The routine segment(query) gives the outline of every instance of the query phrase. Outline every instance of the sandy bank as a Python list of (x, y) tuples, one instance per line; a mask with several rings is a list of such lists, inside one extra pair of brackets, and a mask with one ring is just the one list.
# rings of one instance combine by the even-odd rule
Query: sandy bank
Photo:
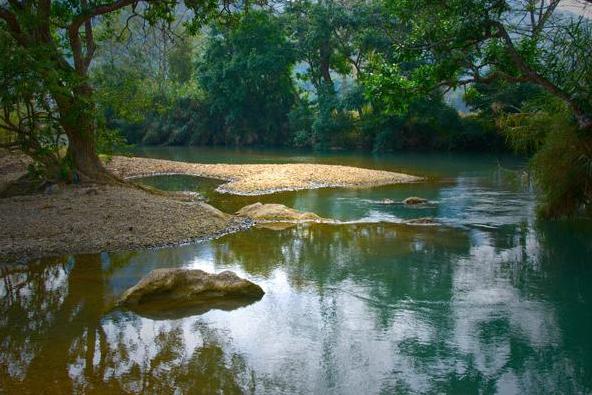
[(134, 188), (98, 186), (70, 186), (57, 189), (50, 194), (40, 194), (0, 199), (0, 262), (58, 255), (123, 250), (162, 245), (210, 237), (227, 231), (239, 225), (239, 220), (203, 203), (179, 200), (170, 196), (154, 195)]
[(420, 181), (420, 177), (399, 173), (336, 165), (304, 164), (207, 164), (191, 163), (135, 157), (131, 158), (116, 156), (106, 166), (113, 172), (124, 178), (128, 178), (164, 174), (183, 174), (218, 179), (228, 182), (216, 189), (220, 192), (241, 195), (259, 195), (282, 191), (293, 190), (311, 189), (325, 187), (368, 187)]

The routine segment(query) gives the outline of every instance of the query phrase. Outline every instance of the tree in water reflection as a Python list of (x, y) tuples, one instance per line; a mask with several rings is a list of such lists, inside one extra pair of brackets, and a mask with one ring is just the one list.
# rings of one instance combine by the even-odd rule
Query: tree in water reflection
[(129, 259), (115, 260), (106, 265), (99, 255), (89, 255), (67, 260), (56, 259), (19, 266), (1, 266), (0, 301), (0, 380), (3, 390), (13, 393), (21, 391), (34, 393), (93, 392), (135, 392), (147, 390), (163, 393), (239, 393), (250, 386), (251, 377), (245, 361), (239, 354), (226, 352), (223, 338), (195, 316), (188, 320), (154, 321), (126, 312), (110, 311), (114, 297), (110, 293), (106, 281), (111, 273)]

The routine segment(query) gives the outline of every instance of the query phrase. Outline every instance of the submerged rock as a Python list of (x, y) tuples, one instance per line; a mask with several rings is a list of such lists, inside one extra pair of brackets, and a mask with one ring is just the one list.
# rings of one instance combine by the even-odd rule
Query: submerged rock
[(289, 229), (298, 226), (298, 224), (294, 222), (263, 222), (255, 224), (255, 227), (275, 231), (281, 231)]
[(381, 199), (380, 204), (386, 204), (384, 205), (393, 204), (397, 203), (393, 200), (388, 198), (386, 198), (382, 200)]
[(332, 222), (331, 220), (325, 219), (312, 212), (303, 212), (293, 209), (281, 204), (263, 204), (258, 202), (244, 207), (237, 211), (236, 215), (249, 218), (255, 221), (267, 221), (280, 222), (284, 221), (291, 222)]
[(405, 221), (406, 224), (415, 225), (437, 225), (438, 223), (437, 221), (432, 218), (428, 217), (424, 217), (422, 218), (418, 218), (412, 219)]
[(404, 200), (403, 201), (404, 204), (409, 205), (413, 205), (424, 204), (428, 202), (428, 200), (424, 198), (418, 197), (412, 196), (414, 197), (409, 197)]
[(119, 305), (126, 306), (142, 315), (158, 318), (173, 318), (203, 313), (213, 309), (231, 310), (251, 303), (262, 298), (264, 291), (257, 285), (245, 279), (239, 277), (231, 271), (225, 271), (218, 274), (212, 274), (199, 270), (172, 268), (166, 269), (155, 269), (124, 293), (119, 301)]

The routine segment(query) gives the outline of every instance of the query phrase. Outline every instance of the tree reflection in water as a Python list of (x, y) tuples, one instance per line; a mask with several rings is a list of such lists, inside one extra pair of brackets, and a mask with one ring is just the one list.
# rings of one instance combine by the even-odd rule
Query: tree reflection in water
[[(25, 266), (2, 266), (0, 321), (0, 387), (8, 392), (152, 392), (156, 393), (315, 392), (356, 393), (433, 392), (586, 392), (592, 388), (590, 344), (581, 346), (592, 329), (590, 312), (592, 268), (581, 258), (592, 253), (590, 229), (579, 229), (578, 237), (567, 238), (560, 225), (539, 228), (528, 222), (494, 229), (402, 226), (393, 224), (305, 225), (282, 230), (254, 229), (197, 245), (126, 253), (94, 255), (34, 262)], [(267, 293), (260, 302), (231, 312), (213, 311), (206, 314), (170, 320), (153, 320), (113, 308), (114, 299), (155, 267), (195, 267), (209, 271), (234, 270), (262, 285)]]
[(226, 354), (224, 340), (197, 317), (188, 320), (154, 321), (121, 311), (110, 311), (114, 298), (106, 287), (106, 280), (117, 265), (106, 265), (99, 254), (66, 259), (57, 259), (20, 266), (2, 266), (0, 333), (2, 339), (0, 353), (0, 387), (10, 393), (21, 391), (31, 393), (102, 392), (136, 392), (148, 389), (152, 392), (171, 393), (176, 391), (208, 394), (221, 391), (225, 393), (240, 393), (242, 388), (248, 388), (250, 377), (245, 363), (239, 354)]

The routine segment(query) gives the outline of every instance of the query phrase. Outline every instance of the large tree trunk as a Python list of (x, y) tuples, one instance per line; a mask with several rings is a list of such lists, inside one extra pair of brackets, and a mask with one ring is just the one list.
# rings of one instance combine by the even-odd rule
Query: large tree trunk
[(96, 144), (95, 131), (92, 126), (83, 124), (78, 127), (71, 127), (65, 128), (68, 139), (68, 149), (67, 154), (72, 164), (73, 170), (83, 181), (104, 182), (109, 182), (114, 181), (114, 177), (106, 171), (96, 152)]
[(72, 89), (73, 95), (68, 97), (56, 95), (60, 116), (60, 123), (68, 138), (67, 156), (72, 167), (73, 175), (83, 181), (103, 183), (112, 183), (119, 180), (105, 169), (97, 154), (97, 132), (94, 115), (94, 105), (92, 99), (92, 89), (88, 84), (84, 83)]
[(334, 85), (330, 73), (330, 64), (331, 50), (329, 42), (328, 41), (323, 41), (319, 49), (320, 71), (323, 82), (331, 86)]

